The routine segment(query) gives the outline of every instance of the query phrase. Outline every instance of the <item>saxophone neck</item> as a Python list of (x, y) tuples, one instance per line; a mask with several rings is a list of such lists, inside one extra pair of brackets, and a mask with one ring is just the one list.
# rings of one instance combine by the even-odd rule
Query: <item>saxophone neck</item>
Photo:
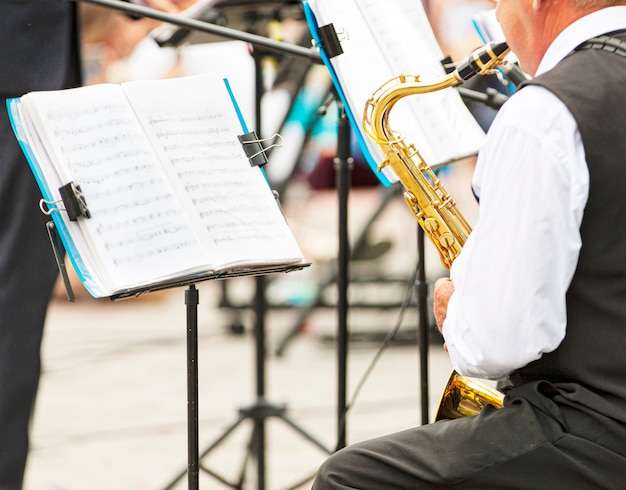
[(453, 74), (460, 82), (466, 81), (479, 74), (482, 75), (488, 74), (497, 66), (502, 63), (502, 59), (508, 54), (509, 48), (506, 42), (498, 43), (490, 42), (470, 54), (465, 60), (458, 64)]
[(495, 68), (503, 63), (503, 59), (509, 52), (508, 44), (491, 42), (474, 51), (465, 60), (458, 64), (454, 71), (437, 80), (425, 82), (417, 75), (400, 75), (384, 84), (376, 91), (366, 104), (364, 115), (364, 126), (367, 134), (375, 141), (379, 143), (383, 142), (391, 137), (391, 133), (387, 119), (393, 107), (398, 100), (407, 96), (434, 92), (452, 87), (470, 79), (476, 75), (486, 75), (491, 73)]

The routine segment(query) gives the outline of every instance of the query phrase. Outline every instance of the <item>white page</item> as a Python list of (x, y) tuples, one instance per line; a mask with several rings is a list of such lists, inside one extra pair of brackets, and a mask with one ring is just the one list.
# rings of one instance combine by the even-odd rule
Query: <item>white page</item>
[[(69, 256), (81, 281), (93, 296), (102, 296), (105, 289), (100, 277), (92, 275), (90, 271), (94, 271), (97, 263), (93, 257), (79, 227), (78, 223), (70, 221), (63, 209), (59, 188), (64, 184), (61, 180), (55, 167), (51, 164), (51, 160), (29, 118), (25, 117), (20, 99), (13, 99), (10, 104), (9, 111), (15, 134), (22, 147), (46, 202), (42, 207), (42, 212), (46, 209), (55, 220), (58, 233), (64, 237)], [(68, 230), (72, 232), (72, 236), (68, 236)]]
[(124, 89), (161, 160), (173, 184), (185, 202), (186, 210), (202, 243), (211, 257), (219, 257), (221, 263), (301, 261), (302, 254), (259, 168), (251, 166), (237, 137), (243, 130), (223, 79), (212, 75), (197, 76), (146, 82), (127, 82)]
[[(100, 296), (106, 288), (104, 284), (109, 278), (108, 274), (102, 277), (91, 272), (97, 270), (98, 262), (93, 256), (77, 222), (70, 220), (64, 209), (64, 205), (61, 201), (60, 188), (64, 184), (54, 166), (41, 162), (51, 162), (50, 158), (42, 143), (29, 118), (25, 118), (20, 108), (20, 116), (25, 133), (23, 136), (32, 153), (31, 158), (40, 163), (36, 167), (36, 172), (40, 172), (36, 177), (39, 185), (43, 186), (42, 193), (49, 200), (42, 206), (42, 210), (47, 209), (56, 220), (59, 235), (65, 234), (69, 250), (69, 256), (81, 281), (93, 295)], [(67, 233), (73, 234), (68, 238)]]
[[(101, 263), (100, 274), (111, 290), (151, 281), (154, 277), (167, 276), (206, 261), (206, 257), (198, 243), (155, 156), (118, 85), (98, 85), (77, 89), (48, 92), (34, 92), (22, 97), (23, 104), (33, 118), (39, 133), (52, 150), (50, 154), (63, 182), (72, 181), (81, 187), (91, 214), (91, 219), (79, 218), (78, 223), (88, 243)], [(111, 282), (105, 276), (104, 270), (110, 272)]]
[[(439, 80), (446, 74), (441, 62), (443, 57), (421, 3), (413, 0), (387, 0), (383, 2), (375, 0), (308, 0), (320, 26), (332, 23), (338, 34), (344, 53), (330, 59), (357, 120), (361, 118), (367, 101), (381, 85), (401, 74), (419, 75), (424, 82)], [(408, 143), (414, 143), (428, 164), (433, 167), (476, 153), (484, 139), (484, 133), (464, 104), (456, 91), (449, 89), (431, 93), (407, 96), (400, 101), (392, 111), (390, 119), (391, 127), (404, 135)], [(380, 162), (383, 158), (380, 148), (365, 134), (364, 138), (373, 157)]]

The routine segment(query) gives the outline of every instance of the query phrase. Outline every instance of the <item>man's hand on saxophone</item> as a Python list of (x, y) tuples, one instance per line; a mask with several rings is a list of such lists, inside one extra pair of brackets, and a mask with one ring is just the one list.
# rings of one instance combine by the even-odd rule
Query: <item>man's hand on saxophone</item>
[[(448, 304), (451, 296), (455, 290), (453, 281), (448, 276), (437, 280), (434, 285), (433, 298), (433, 303), (434, 315), (439, 332), (443, 333), (443, 324), (446, 318)], [(445, 343), (444, 344), (444, 349), (447, 350)]]

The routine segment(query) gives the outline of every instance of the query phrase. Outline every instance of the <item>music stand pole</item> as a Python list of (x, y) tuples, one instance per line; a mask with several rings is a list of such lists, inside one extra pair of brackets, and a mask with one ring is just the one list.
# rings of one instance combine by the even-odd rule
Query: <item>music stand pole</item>
[[(268, 307), (266, 295), (266, 281), (264, 277), (259, 276), (255, 278), (255, 294), (254, 301), (255, 323), (254, 327), (256, 366), (256, 398), (262, 405), (265, 401), (266, 387), (265, 369), (266, 351), (266, 338), (265, 323)], [(252, 453), (256, 456), (257, 468), (257, 490), (265, 490), (266, 477), (265, 472), (266, 439), (265, 426), (266, 417), (253, 417), (253, 444), (257, 445)], [(255, 125), (257, 134), (262, 135), (261, 101), (264, 90), (263, 84), (262, 63), (265, 54), (254, 48), (252, 54), (255, 65)]]
[(199, 296), (198, 291), (194, 285), (190, 285), (185, 292), (185, 296), (187, 327), (187, 390), (188, 408), (187, 412), (188, 432), (188, 490), (198, 490), (199, 486), (199, 454), (198, 431), (199, 428), (198, 417), (198, 312)]
[(216, 35), (229, 39), (247, 42), (253, 45), (262, 47), (268, 51), (279, 54), (289, 54), (305, 58), (322, 65), (321, 57), (315, 49), (294, 45), (284, 42), (278, 41), (254, 34), (194, 19), (174, 15), (147, 7), (120, 0), (72, 0), (78, 3), (89, 3), (120, 11), (126, 14), (149, 18), (202, 32)]
[(334, 161), (336, 173), (336, 186), (338, 197), (338, 239), (337, 306), (338, 324), (337, 343), (338, 380), (337, 393), (337, 419), (338, 425), (337, 450), (346, 446), (346, 412), (348, 337), (347, 317), (348, 311), (348, 295), (350, 250), (348, 232), (348, 200), (351, 183), (351, 172), (353, 165), (353, 160), (350, 155), (351, 128), (343, 104), (337, 99), (339, 107), (339, 115), (337, 135), (337, 152)]
[(429, 376), (428, 365), (429, 343), (428, 290), (428, 284), (426, 280), (425, 261), (425, 233), (421, 227), (417, 225), (418, 268), (416, 282), (416, 287), (418, 299), (418, 320), (419, 336), (420, 370), (419, 368), (420, 382), (421, 418), (422, 425), (429, 424)]
[[(286, 415), (284, 406), (270, 403), (265, 399), (265, 317), (268, 309), (265, 294), (266, 279), (261, 275), (256, 277), (256, 289), (254, 307), (256, 316), (255, 327), (256, 353), (256, 401), (249, 407), (240, 410), (240, 416), (218, 439), (199, 455), (198, 444), (198, 408), (197, 335), (197, 292), (192, 285), (186, 295), (188, 330), (188, 469), (189, 490), (197, 490), (199, 483), (198, 474), (200, 468), (232, 488), (241, 488), (244, 478), (243, 472), (239, 482), (231, 484), (218, 474), (200, 464), (200, 460), (221, 443), (241, 423), (246, 419), (253, 419), (253, 433), (249, 448), (257, 463), (257, 490), (265, 490), (265, 422), (268, 417), (278, 417), (299, 433), (306, 439), (327, 453), (333, 452), (298, 425)], [(317, 51), (296, 46), (228, 28), (192, 19), (186, 19), (145, 7), (117, 0), (74, 0), (98, 5), (121, 11), (125, 13), (154, 19), (232, 39), (248, 42), (256, 47), (261, 47), (263, 51), (304, 57), (315, 63), (322, 63), (321, 58)], [(256, 117), (257, 134), (261, 135), (261, 108), (260, 97), (263, 91), (262, 75), (260, 65), (263, 53), (255, 48), (253, 55), (255, 61)], [(166, 488), (170, 489), (184, 476), (184, 472), (174, 478)], [(345, 395), (341, 404), (345, 406)]]

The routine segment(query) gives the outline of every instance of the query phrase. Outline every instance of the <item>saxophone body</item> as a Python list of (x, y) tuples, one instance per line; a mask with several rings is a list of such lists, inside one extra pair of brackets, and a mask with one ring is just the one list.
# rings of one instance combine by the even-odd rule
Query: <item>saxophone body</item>
[(385, 160), (379, 164), (378, 171), (390, 166), (405, 188), (405, 201), (425, 233), (435, 246), (444, 265), (449, 268), (461, 249), (472, 229), (465, 219), (458, 211), (454, 202), (431, 168), (426, 163), (414, 145), (406, 143), (401, 135), (392, 129), (389, 124), (389, 117), (392, 109), (397, 101), (406, 96), (430, 92), (453, 86), (459, 82), (451, 75), (434, 86), (421, 83), (418, 76), (402, 75), (382, 85), (367, 103), (364, 115), (364, 125), (366, 133), (379, 145), (385, 156)]
[[(434, 82), (424, 83), (415, 75), (401, 75), (382, 85), (367, 102), (364, 110), (363, 125), (366, 133), (382, 149), (385, 159), (379, 164), (378, 171), (388, 166), (393, 170), (405, 189), (404, 198), (419, 225), (438, 251), (442, 264), (449, 269), (471, 232), (470, 226), (432, 169), (424, 160), (415, 146), (406, 142), (401, 134), (391, 128), (389, 118), (392, 109), (399, 100), (407, 96), (428, 93), (452, 87), (478, 74), (483, 75), (490, 74), (500, 64), (508, 52), (508, 46), (503, 43), (497, 44), (491, 43), (476, 51), (453, 72)], [(436, 420), (475, 415), (487, 404), (498, 407), (502, 406), (503, 394), (453, 371), (442, 396)]]

